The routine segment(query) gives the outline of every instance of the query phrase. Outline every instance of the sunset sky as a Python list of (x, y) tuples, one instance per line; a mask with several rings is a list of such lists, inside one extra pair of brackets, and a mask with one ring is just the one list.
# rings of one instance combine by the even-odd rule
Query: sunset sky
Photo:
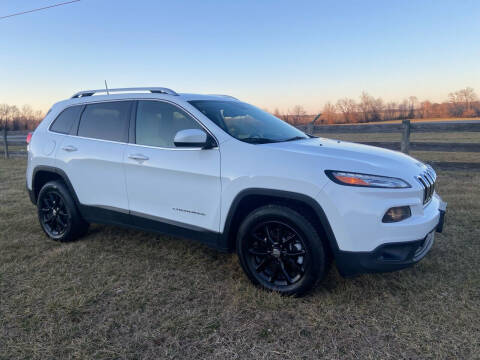
[[(38, 109), (47, 110), (52, 103), (70, 96), (79, 90), (103, 87), (106, 78), (110, 87), (150, 86), (167, 86), (179, 92), (217, 93), (230, 94), (263, 108), (286, 110), (299, 103), (312, 113), (321, 109), (326, 101), (335, 101), (345, 96), (357, 99), (363, 90), (386, 100), (400, 100), (411, 95), (435, 101), (444, 101), (450, 92), (468, 86), (480, 93), (480, 1), (406, 1), (302, 1), (258, 0), (226, 1), (83, 0), (72, 4), (0, 20), (0, 102), (19, 105), (29, 104)], [(63, 0), (1, 0), (0, 16), (58, 3)]]

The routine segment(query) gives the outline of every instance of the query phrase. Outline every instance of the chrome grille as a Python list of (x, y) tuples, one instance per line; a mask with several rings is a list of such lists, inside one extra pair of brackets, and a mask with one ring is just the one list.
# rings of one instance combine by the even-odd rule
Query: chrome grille
[(427, 204), (431, 199), (433, 196), (435, 189), (436, 178), (436, 174), (432, 167), (428, 165), (427, 166), (427, 170), (425, 171), (417, 177), (417, 179), (422, 186), (423, 188), (423, 204)]

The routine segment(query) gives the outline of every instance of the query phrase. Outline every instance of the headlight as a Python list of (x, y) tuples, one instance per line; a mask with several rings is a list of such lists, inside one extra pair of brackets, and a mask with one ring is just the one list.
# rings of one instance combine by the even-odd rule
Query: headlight
[(368, 187), (379, 188), (411, 188), (410, 184), (403, 180), (398, 178), (366, 174), (358, 173), (353, 173), (341, 171), (329, 170), (324, 171), (328, 177), (333, 181), (338, 184), (350, 186)]

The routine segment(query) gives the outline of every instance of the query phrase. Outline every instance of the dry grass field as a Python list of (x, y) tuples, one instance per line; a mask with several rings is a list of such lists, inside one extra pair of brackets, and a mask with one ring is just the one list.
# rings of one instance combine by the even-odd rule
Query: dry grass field
[(37, 223), (35, 207), (31, 204), (25, 191), (25, 159), (0, 160), (0, 359), (73, 359), (141, 359), (196, 358), (309, 359), (322, 357), (336, 359), (399, 359), (480, 358), (480, 216), (480, 172), (439, 172), (439, 191), (449, 204), (445, 232), (437, 237), (431, 253), (421, 262), (412, 268), (397, 273), (365, 275), (352, 279), (342, 279), (333, 268), (326, 280), (307, 296), (299, 299), (283, 297), (257, 289), (245, 277), (234, 254), (219, 253), (195, 242), (109, 226), (93, 225), (85, 238), (75, 243), (63, 244), (47, 240)]

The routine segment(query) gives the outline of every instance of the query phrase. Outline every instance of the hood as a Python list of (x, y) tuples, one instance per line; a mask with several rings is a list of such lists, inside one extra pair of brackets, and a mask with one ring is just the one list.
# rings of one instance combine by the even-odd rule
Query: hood
[(403, 178), (410, 182), (409, 178), (414, 177), (427, 169), (426, 165), (419, 161), (403, 153), (372, 146), (324, 138), (313, 138), (309, 139), (268, 144), (263, 145), (283, 151), (294, 152), (300, 154), (313, 156), (320, 161), (321, 167), (326, 170), (336, 170), (365, 173)]

